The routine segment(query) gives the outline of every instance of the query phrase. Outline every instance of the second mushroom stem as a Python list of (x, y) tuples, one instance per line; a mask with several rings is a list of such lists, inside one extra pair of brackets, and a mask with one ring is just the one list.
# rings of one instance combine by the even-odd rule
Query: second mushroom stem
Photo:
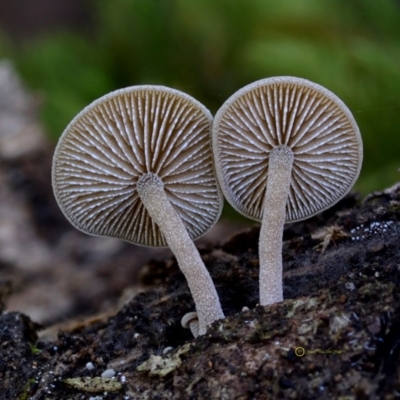
[(215, 287), (209, 273), (204, 264), (198, 251), (188, 233), (188, 232), (181, 219), (171, 204), (165, 192), (162, 180), (155, 174), (151, 173), (147, 173), (140, 178), (137, 185), (138, 194), (154, 222), (158, 225), (175, 257), (187, 281), (194, 300), (199, 321), (199, 335), (206, 333), (207, 327), (215, 321), (224, 318), (224, 316)]
[(283, 229), (286, 218), (286, 206), (290, 185), (293, 161), (294, 156), (292, 150), (285, 146), (278, 146), (270, 152), (268, 171), (267, 184), (263, 207), (263, 214), (259, 242), (259, 258), (260, 268), (259, 279), (260, 301), (260, 305), (269, 305), (283, 300), (282, 277), (282, 243)]

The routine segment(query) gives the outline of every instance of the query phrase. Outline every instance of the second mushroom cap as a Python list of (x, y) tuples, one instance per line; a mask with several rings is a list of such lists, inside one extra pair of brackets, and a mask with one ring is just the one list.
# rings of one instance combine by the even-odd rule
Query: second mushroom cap
[(348, 193), (354, 184), (360, 172), (363, 156), (361, 136), (357, 125), (347, 106), (334, 94), (322, 86), (302, 78), (282, 76), (263, 79), (248, 85), (233, 94), (223, 105), (215, 116), (213, 130), (213, 144), (217, 175), (225, 197), (236, 210), (248, 217), (258, 220), (262, 218), (270, 152), (277, 147), (288, 147), (293, 153), (293, 165), (291, 182), (286, 207), (286, 222), (293, 222), (307, 218), (330, 207)]

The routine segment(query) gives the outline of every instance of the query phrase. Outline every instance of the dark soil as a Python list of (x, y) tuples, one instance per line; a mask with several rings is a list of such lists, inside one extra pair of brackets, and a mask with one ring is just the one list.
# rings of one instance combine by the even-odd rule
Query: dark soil
[(89, 237), (76, 231), (65, 221), (52, 196), (50, 174), (53, 146), (47, 142), (34, 117), (34, 101), (22, 86), (9, 63), (0, 62), (0, 99), (8, 99), (0, 104), (0, 400), (201, 399), (395, 399), (400, 397), (400, 184), (381, 192), (372, 194), (362, 201), (356, 194), (348, 196), (331, 209), (311, 219), (285, 227), (283, 249), (285, 301), (268, 307), (258, 307), (258, 226), (229, 237), (232, 228), (219, 223), (198, 246), (217, 288), (227, 318), (214, 324), (206, 334), (195, 339), (179, 324), (183, 315), (195, 309), (186, 283), (174, 260), (166, 250), (145, 249), (115, 240)]
[[(150, 288), (137, 294), (114, 315), (102, 314), (71, 324), (58, 332), (58, 327), (47, 326), (44, 331), (26, 316), (17, 312), (3, 312), (0, 319), (0, 399), (340, 399), (394, 399), (400, 396), (400, 245), (400, 184), (383, 192), (370, 194), (361, 204), (355, 196), (348, 196), (332, 209), (312, 219), (288, 226), (284, 234), (284, 302), (267, 307), (257, 306), (258, 290), (258, 227), (237, 234), (221, 246), (201, 248), (201, 253), (216, 285), (227, 318), (214, 324), (205, 335), (194, 340), (180, 325), (181, 316), (195, 309), (187, 285), (174, 260), (148, 262), (140, 272), (141, 283)], [(106, 369), (113, 369), (116, 375), (110, 378), (100, 377)], [(3, 293), (10, 287), (3, 285)]]

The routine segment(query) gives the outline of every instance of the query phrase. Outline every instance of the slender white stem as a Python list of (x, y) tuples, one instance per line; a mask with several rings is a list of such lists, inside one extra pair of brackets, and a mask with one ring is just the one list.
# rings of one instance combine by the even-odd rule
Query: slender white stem
[(151, 173), (147, 173), (140, 178), (137, 185), (138, 193), (143, 203), (153, 220), (159, 227), (176, 258), (180, 268), (185, 276), (194, 300), (199, 321), (199, 335), (206, 333), (207, 327), (216, 320), (224, 318), (224, 316), (215, 287), (209, 273), (204, 264), (197, 249), (190, 237), (181, 219), (171, 204), (164, 190), (164, 186), (161, 179), (156, 175)]
[(263, 215), (259, 240), (259, 252), (260, 274), (259, 279), (260, 301), (261, 306), (283, 301), (282, 278), (282, 238), (286, 215), (286, 206), (290, 184), (293, 161), (294, 157), (291, 149), (285, 146), (280, 146), (272, 150), (269, 157), (268, 177), (265, 197), (263, 207)]

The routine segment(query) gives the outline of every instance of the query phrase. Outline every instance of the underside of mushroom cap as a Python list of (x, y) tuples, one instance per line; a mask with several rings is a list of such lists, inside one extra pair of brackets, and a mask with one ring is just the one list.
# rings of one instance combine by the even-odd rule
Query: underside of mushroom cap
[(275, 77), (261, 80), (246, 86), (231, 96), (222, 106), (215, 117), (213, 128), (213, 148), (217, 174), (223, 193), (231, 205), (241, 213), (256, 220), (261, 220), (263, 212), (263, 204), (268, 176), (269, 153), (276, 147), (288, 147), (293, 153), (294, 158), (290, 186), (286, 208), (286, 223), (305, 219), (330, 207), (348, 193), (354, 184), (360, 172), (363, 155), (361, 135), (352, 114), (345, 104), (333, 93), (319, 85), (304, 79), (293, 77)]
[(92, 235), (115, 237), (144, 246), (167, 246), (166, 241), (159, 228), (151, 219), (138, 195), (136, 184), (142, 175), (152, 173), (159, 177), (169, 200), (185, 225), (191, 238), (195, 239), (207, 232), (217, 221), (222, 210), (223, 198), (215, 176), (211, 146), (211, 133), (212, 115), (203, 105), (190, 96), (177, 90), (161, 86), (144, 85), (126, 88), (111, 93), (93, 102), (75, 117), (64, 131), (58, 143), (53, 160), (52, 177), (53, 188), (58, 204), (67, 218), (77, 229)]

